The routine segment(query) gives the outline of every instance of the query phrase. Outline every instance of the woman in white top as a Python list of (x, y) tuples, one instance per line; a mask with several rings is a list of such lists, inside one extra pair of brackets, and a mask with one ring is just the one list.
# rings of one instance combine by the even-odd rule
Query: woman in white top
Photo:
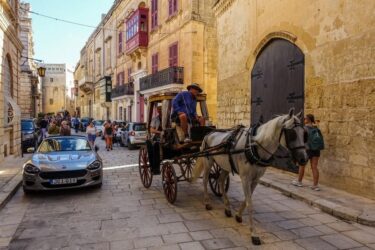
[(89, 126), (87, 126), (86, 131), (88, 138), (88, 140), (91, 146), (94, 147), (95, 140), (97, 135), (97, 131), (92, 121), (89, 124)]

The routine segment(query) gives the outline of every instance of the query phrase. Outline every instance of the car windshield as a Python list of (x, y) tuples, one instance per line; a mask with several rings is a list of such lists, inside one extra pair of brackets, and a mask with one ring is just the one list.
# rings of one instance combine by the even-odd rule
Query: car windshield
[(84, 138), (74, 138), (70, 137), (62, 138), (64, 137), (61, 137), (57, 138), (48, 138), (44, 140), (43, 141), (40, 146), (38, 150), (38, 152), (43, 153), (53, 152), (64, 151), (90, 151), (91, 149), (89, 142)]
[(133, 130), (136, 131), (145, 131), (146, 129), (146, 124), (134, 124), (133, 126)]
[(96, 120), (95, 122), (94, 120), (94, 125), (96, 126), (100, 126), (103, 125), (104, 121), (102, 120)]
[(33, 123), (30, 121), (21, 121), (21, 130), (33, 130)]
[(87, 118), (83, 118), (82, 117), (81, 122), (88, 122), (90, 120)]

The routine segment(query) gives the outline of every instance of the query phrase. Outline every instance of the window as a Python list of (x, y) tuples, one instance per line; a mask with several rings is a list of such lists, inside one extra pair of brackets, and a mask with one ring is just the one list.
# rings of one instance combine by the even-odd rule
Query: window
[(154, 29), (158, 26), (158, 0), (152, 0), (151, 3), (151, 28)]
[(152, 74), (156, 73), (158, 70), (158, 53), (156, 53), (152, 55)]
[(116, 84), (117, 86), (124, 85), (124, 72), (121, 72), (117, 74), (117, 82)]
[(53, 82), (53, 78), (50, 78), (50, 82), (52, 83)]
[(170, 67), (177, 66), (178, 66), (178, 44), (177, 42), (175, 43), (169, 47), (169, 65)]
[(175, 15), (177, 12), (177, 0), (169, 0), (169, 16)]
[(127, 41), (133, 38), (138, 32), (138, 21), (139, 17), (138, 15), (134, 15), (127, 23), (127, 27), (126, 38)]
[(122, 53), (123, 49), (123, 32), (121, 32), (123, 31), (119, 32), (118, 41), (118, 52), (121, 53)]
[(131, 76), (132, 72), (132, 68), (128, 68), (127, 72), (128, 74), (128, 82), (132, 82), (133, 80)]
[(51, 97), (49, 100), (50, 105), (53, 105), (53, 99)]

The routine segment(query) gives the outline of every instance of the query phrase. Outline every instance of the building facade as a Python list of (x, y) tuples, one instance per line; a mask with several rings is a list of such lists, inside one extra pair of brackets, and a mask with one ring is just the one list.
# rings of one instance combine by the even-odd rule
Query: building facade
[[(96, 119), (110, 119), (142, 122), (146, 120), (145, 112), (147, 105), (147, 99), (150, 95), (170, 91), (180, 91), (193, 82), (199, 83), (208, 95), (208, 107), (213, 120), (216, 120), (216, 40), (215, 21), (212, 8), (213, 1), (199, 1), (195, 0), (183, 1), (151, 0), (147, 1), (135, 0), (129, 1), (115, 1), (112, 7), (102, 20), (98, 27), (89, 38), (81, 52), (81, 57), (75, 73), (80, 90), (78, 103), (85, 104), (82, 108), (91, 112), (81, 112), (81, 116), (87, 115)], [(105, 87), (109, 80), (112, 85), (110, 103), (105, 100)]]
[(42, 93), (43, 113), (56, 113), (67, 109), (67, 100), (66, 96), (67, 86), (66, 88), (67, 79), (66, 64), (54, 64), (48, 63), (50, 64), (42, 64), (46, 69), (45, 77), (42, 80)]
[(19, 105), (21, 109), (21, 116), (24, 118), (28, 118), (37, 117), (37, 114), (41, 112), (42, 108), (41, 89), (41, 84), (39, 84), (39, 78), (37, 72), (37, 65), (34, 60), (30, 59), (34, 57), (34, 48), (32, 28), (32, 20), (29, 16), (30, 4), (28, 3), (20, 3), (19, 16), (19, 20), (20, 38), (23, 45), (23, 48), (20, 61), (20, 90), (19, 94), (20, 96), (20, 100)]
[(0, 84), (0, 164), (6, 157), (19, 155), (20, 151), (20, 121), (21, 111), (17, 103), (20, 101), (20, 85), (19, 83), (20, 73), (19, 67), (20, 63), (20, 57), (22, 49), (22, 44), (18, 36), (19, 28), (18, 22), (19, 22), (18, 12), (19, 6), (19, 1), (15, 0), (1, 1), (0, 6), (0, 54), (1, 60), (0, 75), (1, 79)]
[(228, 127), (239, 123), (250, 125), (260, 120), (267, 121), (273, 114), (286, 113), (292, 105), (306, 114), (311, 112), (320, 121), (319, 125), (325, 137), (326, 145), (319, 163), (321, 183), (375, 199), (375, 70), (374, 63), (375, 39), (375, 16), (373, 12), (375, 8), (375, 2), (370, 0), (359, 1), (289, 0), (284, 1), (272, 0), (267, 1), (219, 0), (214, 6), (217, 23), (218, 51), (218, 119), (220, 127)]

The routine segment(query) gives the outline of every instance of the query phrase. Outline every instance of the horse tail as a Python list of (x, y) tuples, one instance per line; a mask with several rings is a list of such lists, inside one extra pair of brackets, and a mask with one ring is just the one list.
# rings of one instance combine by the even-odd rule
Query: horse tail
[[(206, 160), (202, 158), (204, 157), (198, 157), (196, 161), (196, 163), (193, 169), (192, 175), (191, 182), (195, 182), (200, 176), (203, 171), (204, 167), (204, 162), (202, 161)], [(206, 140), (207, 136), (205, 136), (201, 145), (200, 149), (201, 153), (205, 149), (207, 144), (206, 145)]]

